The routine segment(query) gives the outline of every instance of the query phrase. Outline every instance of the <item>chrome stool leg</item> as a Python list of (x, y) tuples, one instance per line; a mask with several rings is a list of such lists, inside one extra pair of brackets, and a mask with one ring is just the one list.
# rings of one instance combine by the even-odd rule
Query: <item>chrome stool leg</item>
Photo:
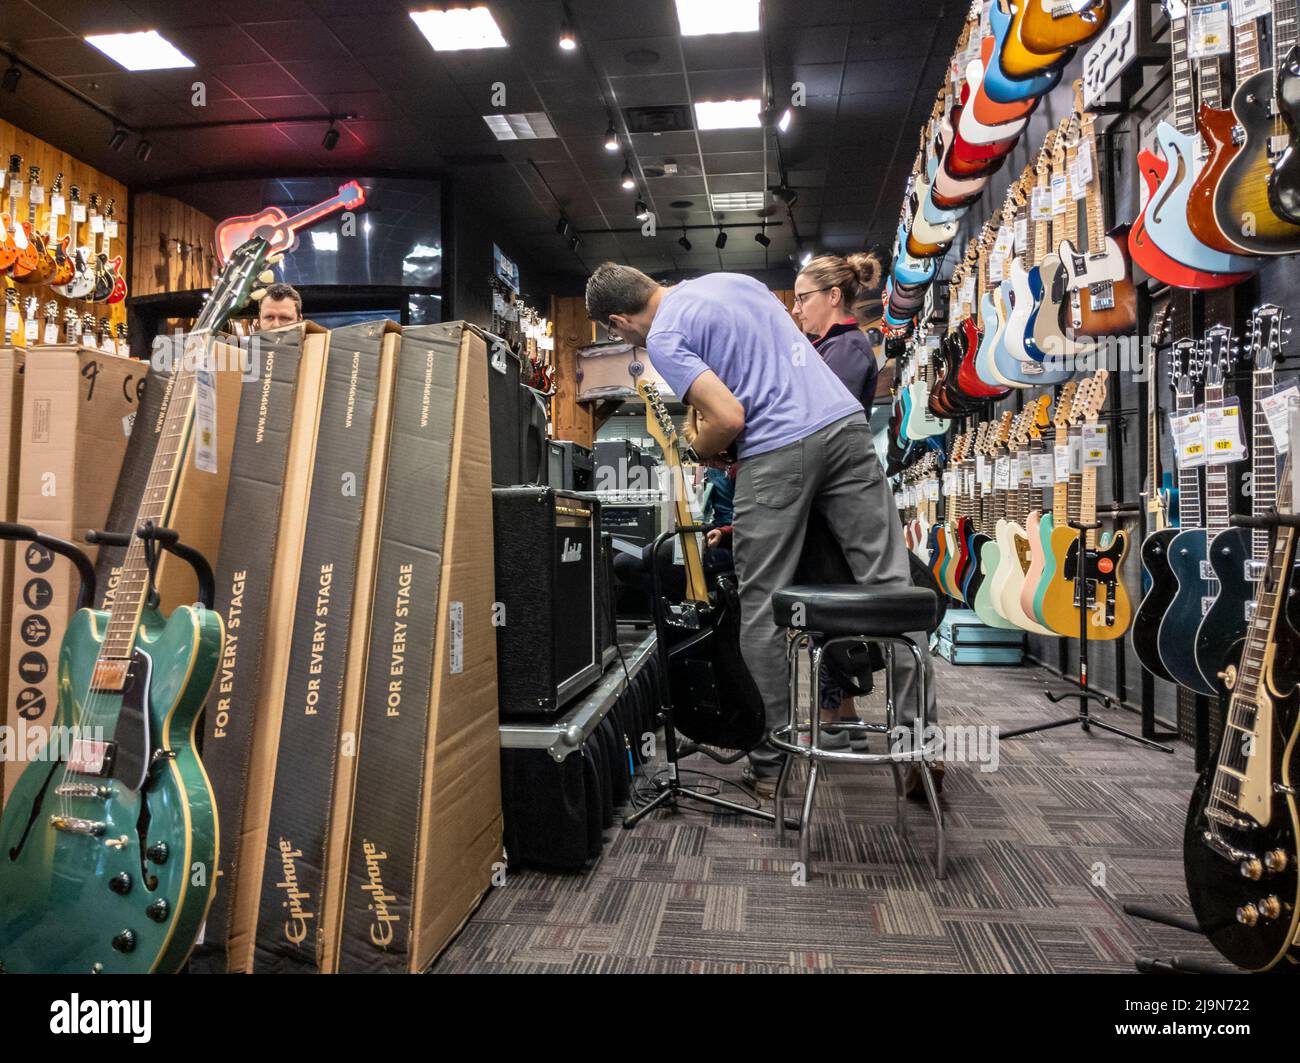
[[(925, 796), (935, 822), (936, 838), (936, 878), (943, 879), (946, 874), (946, 843), (944, 819), (932, 773), (932, 759), (923, 755), (918, 766)], [(904, 640), (915, 661), (917, 669), (917, 718), (920, 722), (923, 748), (926, 734), (930, 724), (926, 694), (925, 658), (916, 643), (909, 638)]]
[[(798, 743), (798, 686), (800, 647), (807, 640), (805, 635), (797, 634), (795, 638), (789, 639), (787, 648), (788, 694), (788, 729), (787, 736), (792, 743)], [(776, 829), (777, 843), (785, 843), (785, 801), (795, 756), (786, 752), (778, 778), (774, 796), (774, 810)]]
[[(895, 737), (896, 713), (895, 693), (893, 669), (894, 659), (894, 645), (890, 640), (880, 643), (883, 647), (885, 659), (885, 685), (886, 701), (885, 710), (887, 743), (887, 751), (892, 749)], [(897, 762), (891, 761), (890, 766), (895, 785), (896, 799), (896, 828), (902, 836), (906, 832), (904, 788), (901, 768)]]
[(812, 816), (820, 766), (820, 678), (822, 659), (825, 646), (824, 642), (814, 646), (811, 654), (810, 701), (810, 758), (809, 771), (800, 825), (800, 858), (805, 876), (811, 873), (810, 855)]

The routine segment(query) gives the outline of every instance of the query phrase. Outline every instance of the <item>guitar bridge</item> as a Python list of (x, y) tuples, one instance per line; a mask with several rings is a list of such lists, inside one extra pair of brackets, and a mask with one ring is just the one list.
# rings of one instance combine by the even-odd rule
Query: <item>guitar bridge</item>
[(72, 742), (67, 763), (69, 771), (80, 774), (106, 777), (111, 776), (116, 758), (116, 746), (114, 742), (77, 737)]
[(1266, 570), (1265, 562), (1253, 559), (1245, 560), (1243, 567), (1245, 580), (1249, 582), (1257, 582), (1262, 579)]
[(1113, 309), (1115, 305), (1114, 294), (1114, 285), (1112, 281), (1101, 281), (1092, 285), (1089, 290), (1090, 294), (1091, 310), (1096, 311)]

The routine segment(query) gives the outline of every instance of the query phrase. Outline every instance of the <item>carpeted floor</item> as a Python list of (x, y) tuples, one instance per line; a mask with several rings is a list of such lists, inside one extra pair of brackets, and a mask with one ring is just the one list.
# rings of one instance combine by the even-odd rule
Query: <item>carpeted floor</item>
[[(1132, 972), (1134, 957), (1147, 953), (1215, 957), (1208, 945), (1192, 934), (1132, 919), (1122, 912), (1123, 901), (1142, 901), (1187, 915), (1181, 860), (1181, 825), (1194, 779), (1189, 748), (1179, 744), (1173, 756), (1070, 726), (999, 744), (997, 771), (980, 771), (978, 763), (951, 764), (944, 784), (949, 854), (947, 879), (934, 878), (932, 822), (924, 806), (907, 801), (907, 835), (896, 830), (893, 787), (887, 770), (832, 766), (819, 785), (811, 872), (802, 884), (791, 867), (798, 855), (794, 833), (779, 847), (769, 826), (751, 819), (706, 813), (654, 814), (632, 831), (612, 828), (602, 858), (583, 874), (511, 872), (504, 886), (493, 890), (435, 966), (434, 972)], [(1053, 679), (1039, 668), (955, 668), (935, 659), (945, 723), (998, 725), (1003, 731), (1067, 714), (1040, 696)], [(697, 755), (682, 765), (738, 779), (740, 766), (720, 767)], [(1104, 717), (1136, 729), (1136, 717), (1115, 711)], [(863, 699), (863, 716), (873, 717), (873, 700)], [(745, 800), (742, 792), (723, 786), (731, 798)]]

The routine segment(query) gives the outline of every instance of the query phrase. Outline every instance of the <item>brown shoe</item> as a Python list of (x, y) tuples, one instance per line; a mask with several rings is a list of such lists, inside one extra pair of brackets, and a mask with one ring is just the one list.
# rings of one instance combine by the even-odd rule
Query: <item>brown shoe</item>
[[(903, 783), (905, 796), (909, 799), (917, 801), (925, 801), (925, 793), (921, 777), (921, 767), (918, 763), (908, 764)], [(932, 761), (929, 765), (936, 792), (942, 795), (945, 764), (941, 761)]]

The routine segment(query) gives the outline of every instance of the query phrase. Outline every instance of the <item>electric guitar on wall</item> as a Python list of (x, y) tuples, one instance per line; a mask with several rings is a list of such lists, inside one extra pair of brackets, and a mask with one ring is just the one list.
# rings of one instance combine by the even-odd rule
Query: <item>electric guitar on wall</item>
[[(182, 606), (165, 618), (149, 601), (153, 580), (145, 540), (135, 536), (127, 550), (111, 611), (79, 610), (70, 621), (59, 656), (56, 733), (73, 736), (54, 758), (27, 765), (0, 816), (0, 972), (117, 973), (177, 972), (184, 966), (207, 914), (215, 885), (218, 838), (214, 794), (191, 739), (225, 644), (221, 615), (201, 606)], [(171, 526), (178, 478), (205, 435), (195, 416), (209, 388), (189, 366), (201, 361), (214, 333), (269, 280), (267, 242), (257, 237), (234, 251), (186, 340), (186, 356), (173, 381), (170, 401), (134, 529)]]
[(14, 183), (20, 179), (21, 169), (21, 156), (12, 153), (9, 162), (9, 168), (5, 176), (7, 199), (7, 208), (0, 215), (0, 272), (9, 272), (18, 258), (20, 248), (25, 242), (25, 237), (14, 218), (15, 205)]
[[(1060, 635), (1077, 637), (1080, 629), (1080, 608), (1088, 611), (1089, 639), (1108, 640), (1121, 637), (1129, 627), (1131, 608), (1126, 589), (1119, 577), (1128, 544), (1128, 534), (1120, 529), (1100, 544), (1096, 528), (1085, 531), (1081, 550), (1077, 530), (1066, 526), (1055, 526), (1052, 533), (1052, 552), (1062, 560), (1045, 594), (1042, 608), (1046, 625)], [(1084, 460), (1079, 503), (1079, 523), (1086, 524), (1096, 523), (1096, 494), (1097, 466), (1088, 462), (1087, 426), (1096, 423), (1106, 394), (1107, 371), (1101, 368), (1094, 375), (1087, 392), (1088, 406), (1085, 418)]]
[(48, 252), (44, 235), (39, 231), (36, 210), (38, 203), (44, 202), (44, 190), (41, 184), (41, 167), (32, 165), (29, 169), (27, 190), (28, 220), (22, 223), (26, 244), (26, 251), (20, 254), (13, 268), (13, 277), (19, 284), (34, 285), (46, 283), (53, 272), (54, 262)]
[[(1053, 422), (1052, 454), (1053, 476), (1050, 507), (1030, 512), (1026, 529), (1029, 540), (1030, 561), (1021, 591), (1021, 608), (1028, 619), (1045, 626), (1041, 613), (1039, 589), (1044, 586), (1044, 576), (1051, 577), (1047, 567), (1054, 563), (1050, 551), (1050, 538), (1055, 519), (1066, 520), (1069, 502), (1068, 434), (1071, 417), (1075, 415), (1079, 382), (1071, 381), (1064, 384), (1057, 399)], [(1065, 448), (1064, 461), (1057, 459), (1061, 447)]]
[[(1296, 697), (1297, 635), (1285, 622), (1283, 601), (1290, 589), (1296, 552), (1296, 529), (1281, 525), (1271, 534), (1267, 565), (1258, 582), (1251, 622), (1224, 679), (1229, 692), (1227, 716), (1216, 757), (1203, 771), (1191, 799), (1184, 831), (1184, 869), (1189, 899), (1201, 930), (1225, 958), (1248, 971), (1295, 970), (1300, 966), (1300, 882), (1297, 847), (1300, 823), (1297, 807), (1297, 786), (1300, 781), (1300, 703)], [(1278, 504), (1282, 512), (1291, 512), (1290, 461), (1283, 468)]]

